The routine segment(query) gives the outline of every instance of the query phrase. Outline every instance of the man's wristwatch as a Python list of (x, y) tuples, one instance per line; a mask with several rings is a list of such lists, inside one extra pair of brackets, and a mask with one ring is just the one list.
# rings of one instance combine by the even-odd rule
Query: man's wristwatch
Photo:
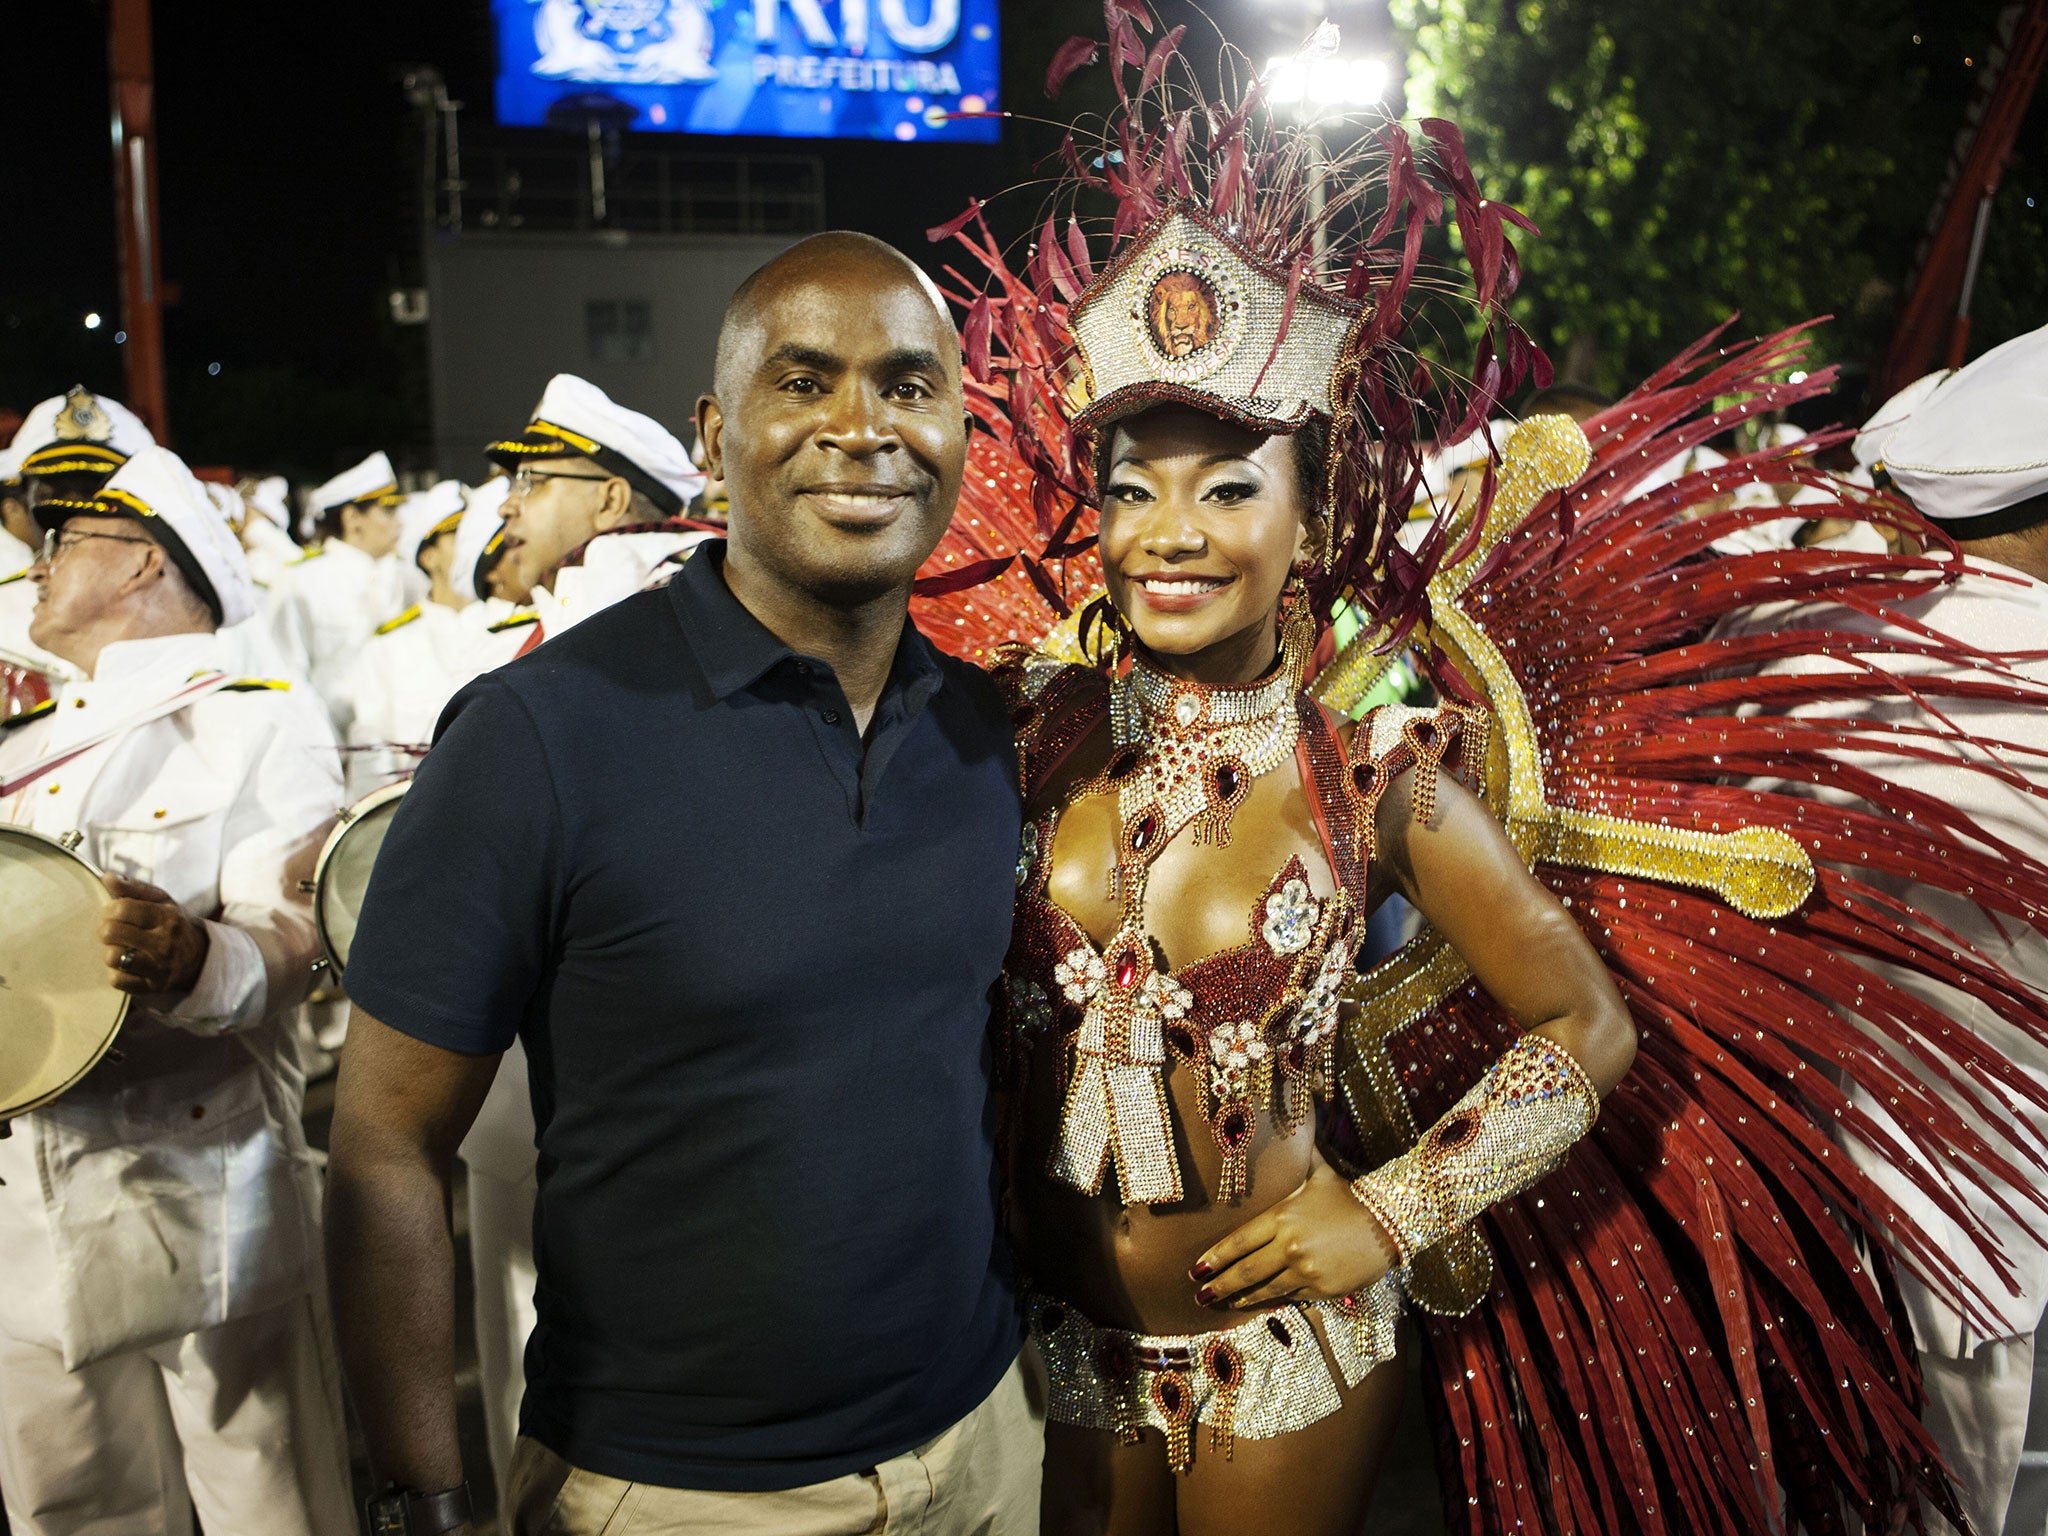
[(367, 1501), (366, 1510), (371, 1536), (437, 1536), (465, 1525), (473, 1518), (469, 1486), (465, 1483), (432, 1494), (391, 1484)]

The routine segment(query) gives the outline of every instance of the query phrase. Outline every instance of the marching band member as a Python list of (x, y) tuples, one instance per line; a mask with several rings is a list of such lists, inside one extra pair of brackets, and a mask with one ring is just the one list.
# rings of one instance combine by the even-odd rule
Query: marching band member
[(291, 513), (288, 484), (283, 476), (244, 479), (239, 488), (247, 513), (237, 521), (237, 528), (256, 586), (266, 591), (274, 585), (281, 569), (303, 553), (290, 535)]
[(383, 620), (360, 649), (341, 683), (350, 719), (348, 777), (352, 800), (408, 774), (447, 700), (473, 675), (474, 631), (461, 616), (473, 603), (452, 582), (457, 531), (466, 509), (463, 487), (450, 479), (406, 499), (400, 510), (400, 557), (429, 583), (428, 597)]
[[(142, 421), (121, 404), (75, 386), (64, 395), (49, 397), (32, 407), (0, 461), (0, 484), (18, 482), (19, 495), (4, 498), (7, 541), (27, 546), (17, 563), (10, 549), (0, 545), (0, 678), (6, 682), (5, 693), (19, 702), (37, 703), (47, 696), (48, 681), (72, 676), (71, 668), (30, 641), (27, 631), (36, 596), (27, 569), (43, 536), (35, 525), (33, 508), (50, 497), (88, 497), (131, 455), (154, 440)], [(0, 719), (11, 712), (0, 706)]]
[(318, 704), (278, 680), (241, 678), (218, 632), (254, 612), (248, 569), (234, 536), (180, 460), (154, 446), (136, 454), (91, 498), (43, 501), (33, 637), (78, 671), (45, 706), (0, 734), (0, 817), (81, 844), (115, 897), (103, 927), (108, 983), (133, 999), (117, 1049), (57, 1102), (16, 1119), (0, 1147), (0, 1491), (18, 1536), (148, 1536), (189, 1530), (193, 1508), (207, 1530), (340, 1536), (353, 1532), (344, 1431), (318, 1259), (318, 1171), (301, 1132), (303, 1077), (286, 1019), (305, 991), (318, 943), (299, 879), (309, 874), (341, 790), (331, 731)]
[(707, 480), (679, 439), (652, 418), (618, 405), (595, 386), (571, 374), (551, 378), (533, 418), (521, 434), (489, 445), (485, 455), (509, 472), (511, 488), (504, 505), (507, 556), (519, 581), (529, 588), (544, 632), (554, 634), (661, 578), (665, 566), (707, 536), (704, 531), (672, 526)]
[(397, 557), (401, 495), (390, 460), (381, 450), (312, 491), (308, 504), (327, 536), (322, 543), (282, 569), (269, 597), (269, 620), (286, 662), (327, 704), (338, 732), (345, 734), (348, 723), (341, 682), (357, 651), (378, 625), (406, 606), (406, 568)]
[[(1955, 373), (1930, 374), (1878, 409), (1858, 441), (1857, 458), (1960, 544), (1966, 575), (1898, 609), (1901, 619), (1952, 641), (2012, 660), (2014, 670), (2048, 683), (2048, 474), (2037, 446), (2048, 431), (2048, 328), (2011, 340)], [(2048, 1407), (2035, 1388), (2036, 1334), (2048, 1309), (2048, 1215), (1976, 1187), (1961, 1191), (1971, 1215), (1995, 1234), (2017, 1284), (2006, 1285), (1993, 1264), (1904, 1167), (1860, 1137), (1847, 1142), (1849, 1156), (1914, 1222), (1938, 1237), (1942, 1253), (1990, 1300), (1995, 1323), (1976, 1329), (1909, 1272), (1897, 1277), (1920, 1353), (1927, 1423), (1958, 1482), (1964, 1510), (1980, 1533), (2004, 1529), (2032, 1416), (2048, 1423)], [(2048, 718), (2038, 706), (1988, 699), (1944, 699), (1939, 714), (1904, 699), (1883, 708), (1809, 704), (1794, 712), (1802, 718), (1833, 715), (1929, 737), (1928, 757), (1838, 756), (1898, 793), (1917, 793), (2036, 859), (2048, 859)], [(2048, 996), (2048, 938), (1958, 897), (1902, 878), (1890, 883), (1900, 902), (1956, 935), (2034, 991)], [(1883, 965), (1883, 975), (2048, 1086), (2048, 1051), (1970, 994), (1916, 971)], [(1817, 616), (1831, 630), (1877, 633), (1885, 621), (1843, 608)], [(1857, 1107), (1896, 1137), (1896, 1111), (1860, 1086), (1850, 1093)], [(1740, 629), (1771, 634), (1788, 627), (1786, 604), (1758, 610)], [(2048, 1117), (2014, 1097), (2007, 1106), (2015, 1121), (2048, 1133)], [(1962, 665), (1929, 659), (1917, 670), (1963, 678)], [(1963, 769), (1969, 761), (2002, 763), (2010, 779)], [(1934, 742), (1942, 723), (1968, 734), (1976, 742)], [(1801, 668), (1847, 669), (1858, 663), (1800, 658)], [(1901, 1063), (1929, 1092), (1943, 1092), (1939, 1079)], [(1957, 1113), (1972, 1119), (1972, 1106), (1956, 1100)], [(1937, 1515), (1931, 1529), (1952, 1529)]]

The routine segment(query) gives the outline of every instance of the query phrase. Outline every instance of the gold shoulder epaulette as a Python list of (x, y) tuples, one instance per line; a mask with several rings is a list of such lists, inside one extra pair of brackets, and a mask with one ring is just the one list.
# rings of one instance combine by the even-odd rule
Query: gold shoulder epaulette
[(487, 632), (493, 634), (534, 624), (539, 618), (537, 611), (525, 610), (511, 615), (489, 626)]
[(55, 709), (55, 699), (49, 699), (29, 709), (0, 721), (0, 730), (11, 729), (25, 724), (49, 713)]
[(418, 604), (414, 604), (399, 614), (376, 627), (374, 634), (380, 636), (391, 633), (420, 617), (422, 609)]
[(289, 681), (280, 679), (244, 678), (223, 685), (221, 692), (237, 692), (290, 691), (292, 685)]

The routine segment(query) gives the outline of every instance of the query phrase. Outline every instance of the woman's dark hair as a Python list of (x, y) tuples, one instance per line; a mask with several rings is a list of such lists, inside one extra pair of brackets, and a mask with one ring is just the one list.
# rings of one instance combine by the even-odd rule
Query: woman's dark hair
[[(1302, 503), (1307, 517), (1327, 520), (1328, 510), (1323, 504), (1330, 446), (1330, 419), (1319, 414), (1310, 416), (1291, 436), (1295, 446), (1294, 461)], [(1097, 506), (1110, 469), (1109, 456), (1115, 434), (1115, 423), (1099, 431), (1094, 445), (1093, 468)]]

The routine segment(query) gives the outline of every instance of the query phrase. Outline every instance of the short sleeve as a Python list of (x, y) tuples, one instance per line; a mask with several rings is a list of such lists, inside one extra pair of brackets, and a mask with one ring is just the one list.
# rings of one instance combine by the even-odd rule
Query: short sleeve
[(488, 676), (471, 684), (447, 707), (436, 740), (394, 816), (371, 875), (344, 979), (350, 999), (379, 1021), (427, 1043), (467, 1055), (500, 1053), (512, 1043), (545, 979), (560, 892), (561, 836), (559, 809), (540, 734), (530, 713), (511, 688)]

